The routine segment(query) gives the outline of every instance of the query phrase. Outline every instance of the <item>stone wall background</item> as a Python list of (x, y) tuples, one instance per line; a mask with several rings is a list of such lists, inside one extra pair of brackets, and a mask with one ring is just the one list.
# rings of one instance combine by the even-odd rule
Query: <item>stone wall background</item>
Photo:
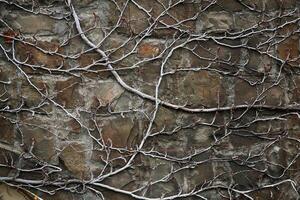
[(26, 199), (105, 199), (110, 200), (147, 199), (298, 199), (300, 187), (299, 159), (300, 125), (300, 71), (299, 40), (300, 2), (296, 0), (84, 0), (60, 0), (0, 0), (0, 9), (0, 179), (3, 184), (0, 189), (3, 198)]

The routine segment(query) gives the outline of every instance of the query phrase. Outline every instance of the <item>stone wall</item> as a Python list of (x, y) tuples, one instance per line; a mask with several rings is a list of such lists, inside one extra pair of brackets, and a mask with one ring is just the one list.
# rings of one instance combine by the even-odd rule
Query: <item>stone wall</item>
[(28, 199), (75, 200), (184, 199), (190, 200), (199, 199), (298, 199), (300, 188), (300, 57), (299, 52), (300, 2), (295, 0), (69, 0), (0, 0), (0, 181), (6, 184), (0, 191), (4, 199)]

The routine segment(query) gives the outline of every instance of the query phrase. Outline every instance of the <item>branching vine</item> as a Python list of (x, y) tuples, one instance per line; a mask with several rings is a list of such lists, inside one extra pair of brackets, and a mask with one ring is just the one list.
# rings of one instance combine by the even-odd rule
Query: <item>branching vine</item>
[(142, 199), (146, 200), (163, 199), (299, 199), (300, 114), (299, 33), (300, 22), (299, 3), (295, 1), (199, 0), (100, 0), (90, 1), (66, 0), (40, 1), (0, 0), (0, 128), (0, 182), (24, 191), (33, 199), (64, 199), (63, 193), (71, 199)]

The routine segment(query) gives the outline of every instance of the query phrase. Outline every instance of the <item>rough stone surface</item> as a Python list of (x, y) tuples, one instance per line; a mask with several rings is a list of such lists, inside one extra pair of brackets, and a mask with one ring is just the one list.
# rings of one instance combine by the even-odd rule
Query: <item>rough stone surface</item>
[(0, 199), (43, 199), (90, 200), (181, 199), (185, 200), (204, 199), (282, 199), (290, 200), (299, 199), (300, 177), (299, 143), (300, 139), (300, 63), (299, 18), (300, 2), (295, 0), (125, 0), (13, 0), (0, 2), (0, 181), (16, 188), (0, 185)]
[(15, 139), (15, 132), (14, 125), (11, 120), (3, 117), (1, 117), (0, 120), (1, 139), (1, 141), (9, 144), (13, 144), (13, 143)]
[(233, 19), (231, 14), (226, 12), (210, 12), (200, 17), (200, 19), (197, 23), (198, 27), (201, 31), (215, 31), (219, 32), (228, 31), (232, 29), (233, 27)]
[[(40, 65), (44, 67), (45, 68), (57, 68), (64, 64), (62, 58), (58, 56), (47, 54), (46, 54), (40, 50), (37, 49), (32, 46), (20, 43), (18, 43), (16, 49), (17, 54), (19, 58), (19, 61), (22, 62), (26, 61), (27, 64), (31, 65), (40, 66)], [(58, 47), (57, 43), (53, 42), (41, 42), (39, 46), (46, 49), (46, 51), (55, 51)]]
[(74, 108), (74, 107), (83, 105), (83, 98), (79, 93), (78, 89), (80, 82), (80, 80), (76, 78), (71, 78), (64, 81), (57, 81), (56, 83), (55, 90), (57, 91), (57, 95), (56, 97), (57, 102), (63, 105), (67, 108)]
[(61, 158), (64, 164), (71, 173), (75, 176), (79, 178), (85, 178), (89, 177), (90, 170), (88, 163), (86, 162), (87, 154), (84, 144), (74, 142), (70, 144), (69, 144), (64, 148), (59, 157)]
[(104, 123), (102, 130), (102, 137), (104, 141), (107, 145), (112, 145), (118, 147), (129, 147), (133, 145), (130, 140), (132, 140), (133, 139), (131, 135), (132, 131), (134, 125), (132, 119), (128, 118), (119, 118), (115, 119), (111, 119), (110, 121)]
[(292, 65), (292, 66), (299, 67), (299, 62), (300, 64), (299, 57), (300, 53), (299, 52), (299, 37), (295, 36), (294, 36), (287, 39), (283, 42), (278, 45), (277, 50), (281, 59), (286, 60)]
[(15, 188), (7, 186), (8, 185), (2, 184), (0, 186), (1, 198), (2, 198), (6, 200), (25, 200), (29, 198), (32, 198), (32, 195), (29, 194), (24, 191), (15, 189)]
[(36, 117), (24, 114), (22, 117), (23, 123), (20, 127), (21, 134), (23, 144), (21, 144), (25, 151), (29, 151), (32, 147), (33, 148), (33, 152), (39, 159), (52, 163), (57, 163), (56, 148), (56, 137), (54, 134), (54, 130), (50, 121), (48, 122), (42, 122), (46, 119), (42, 117), (36, 118)]

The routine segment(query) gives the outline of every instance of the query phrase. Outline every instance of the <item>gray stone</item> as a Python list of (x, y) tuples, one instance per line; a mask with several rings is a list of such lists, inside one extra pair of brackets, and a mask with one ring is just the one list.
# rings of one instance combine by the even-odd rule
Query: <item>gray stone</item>
[(202, 14), (197, 21), (197, 32), (211, 31), (216, 32), (220, 32), (231, 31), (229, 30), (233, 29), (233, 18), (231, 14), (227, 12), (210, 12), (206, 14)]

